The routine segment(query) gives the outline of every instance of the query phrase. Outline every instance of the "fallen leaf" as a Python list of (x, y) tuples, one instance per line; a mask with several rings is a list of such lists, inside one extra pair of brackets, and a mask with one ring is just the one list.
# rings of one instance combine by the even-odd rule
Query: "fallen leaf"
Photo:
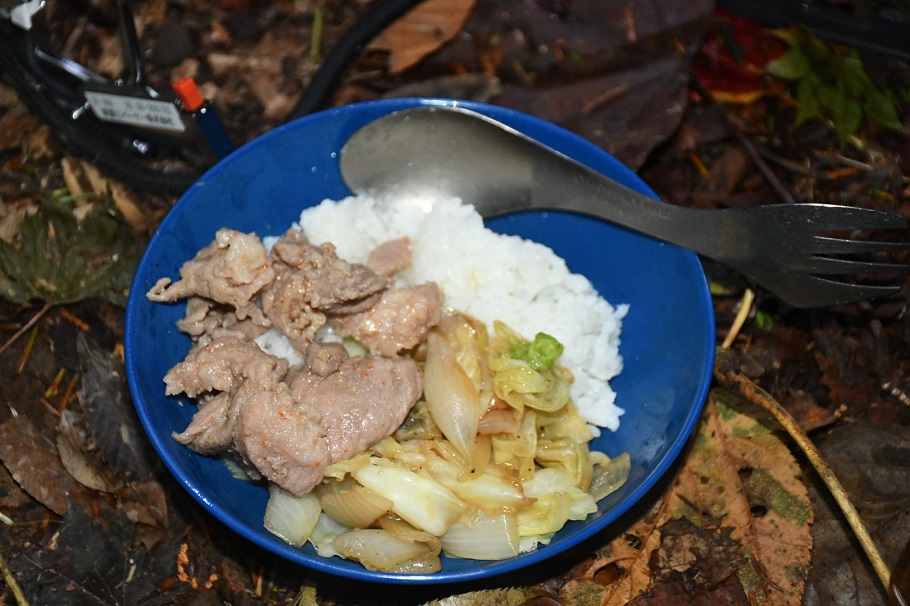
[(102, 456), (115, 474), (124, 481), (129, 482), (148, 477), (152, 474), (157, 460), (143, 431), (126, 391), (125, 368), (113, 354), (99, 349), (81, 334), (77, 338), (77, 346), (82, 364), (82, 385), (79, 397), (84, 411), (84, 421), (88, 432)]
[(785, 48), (781, 40), (773, 35), (768, 28), (753, 20), (742, 18), (717, 8), (715, 12), (716, 21), (712, 32), (707, 35), (694, 65), (693, 73), (717, 101), (728, 103), (751, 104), (763, 96), (782, 92), (779, 83), (768, 79), (766, 66), (784, 52)]
[(18, 485), (36, 500), (58, 515), (64, 515), (68, 509), (69, 503), (87, 503), (92, 493), (86, 488), (74, 480), (63, 465), (53, 442), (37, 430), (28, 417), (18, 415), (0, 425), (0, 458)]
[(34, 545), (25, 548), (15, 555), (23, 578), (21, 584), (27, 588), (27, 597), (32, 604), (69, 604), (117, 606), (162, 606), (173, 603), (187, 585), (176, 582), (170, 589), (158, 590), (173, 573), (177, 554), (177, 545), (171, 544), (149, 552), (143, 546), (134, 544), (135, 529), (122, 511), (114, 510), (94, 519), (74, 508), (66, 513), (58, 535), (50, 548)]
[(98, 458), (96, 453), (91, 453), (84, 430), (78, 426), (77, 414), (70, 410), (66, 410), (61, 414), (57, 429), (56, 448), (64, 467), (74, 479), (84, 486), (93, 490), (110, 493), (117, 489), (120, 483)]
[[(730, 536), (743, 545), (743, 563), (736, 572), (747, 593), (768, 604), (793, 605), (800, 604), (812, 548), (810, 529), (813, 515), (806, 488), (802, 482), (800, 467), (773, 424), (752, 408), (745, 415), (740, 402), (715, 394), (708, 406), (690, 455), (677, 480), (676, 499), (669, 509), (677, 515), (700, 515), (734, 528)], [(692, 503), (698, 507), (692, 512)]]
[(562, 587), (560, 594), (569, 606), (583, 606), (596, 599), (601, 606), (623, 606), (638, 595), (647, 593), (653, 581), (649, 564), (652, 554), (659, 548), (661, 536), (657, 525), (664, 514), (662, 501), (620, 536), (598, 551), (599, 557), (588, 563), (586, 571), (581, 571)]
[(654, 576), (660, 579), (675, 573), (685, 573), (695, 582), (712, 587), (722, 582), (734, 573), (740, 564), (738, 550), (741, 544), (731, 538), (732, 527), (716, 528), (699, 527), (686, 518), (677, 518), (669, 521), (661, 527), (661, 546), (652, 556), (650, 563)]
[(478, 0), (427, 0), (420, 3), (382, 32), (370, 42), (370, 47), (389, 52), (388, 69), (390, 73), (397, 74), (419, 63), (423, 58), (437, 50), (460, 32), (474, 8)]
[(425, 603), (424, 606), (545, 606), (549, 605), (560, 606), (547, 592), (539, 588), (525, 587), (503, 588), (476, 591), (458, 594)]
[(173, 540), (173, 530), (168, 526), (169, 518), (168, 496), (164, 488), (157, 480), (151, 478), (123, 485), (116, 493), (118, 507), (125, 513), (128, 519), (136, 525), (137, 539), (150, 550), (164, 541)]
[[(875, 426), (864, 424), (837, 427), (817, 441), (818, 448), (842, 484), (882, 553), (886, 563), (893, 566), (910, 538), (910, 500), (905, 489), (910, 483), (910, 428), (901, 425)], [(813, 564), (807, 584), (804, 606), (876, 606), (888, 601), (877, 577), (856, 544), (853, 534), (819, 480), (814, 480), (810, 486), (816, 505), (816, 519), (812, 529), (816, 547)]]
[(23, 218), (17, 240), (12, 243), (0, 240), (0, 296), (12, 302), (25, 303), (36, 299), (57, 304), (68, 303), (98, 296), (120, 303), (124, 302), (141, 250), (141, 243), (106, 197), (102, 197), (90, 211), (80, 218), (69, 201), (48, 195), (40, 199), (38, 209)]
[(166, 526), (168, 519), (167, 497), (161, 484), (152, 479), (148, 479), (128, 484), (118, 491), (117, 495), (120, 499), (122, 508), (132, 522), (153, 526)]
[(25, 142), (25, 138), (30, 132), (34, 132), (39, 123), (38, 119), (32, 115), (26, 112), (24, 106), (20, 105), (17, 105), (4, 111), (0, 117), (0, 151), (4, 152), (12, 149), (21, 148)]
[(697, 586), (693, 589), (691, 581), (686, 575), (678, 572), (673, 573), (653, 587), (649, 594), (638, 596), (629, 602), (627, 606), (735, 606), (749, 604), (748, 599), (735, 577), (728, 577), (719, 584), (711, 587)]
[(822, 373), (820, 381), (828, 389), (830, 400), (837, 405), (855, 406), (860, 405), (865, 406), (880, 398), (880, 385), (891, 373), (887, 339), (875, 330), (853, 331), (834, 334), (832, 331), (818, 330), (813, 335), (816, 342), (815, 360)]
[(475, 101), (488, 103), (501, 92), (501, 84), (497, 78), (481, 73), (468, 73), (443, 76), (406, 84), (385, 94), (384, 98), (420, 97), (466, 99)]
[(13, 509), (20, 507), (32, 502), (28, 494), (18, 484), (5, 466), (0, 465), (0, 511), (8, 512)]
[(142, 207), (135, 195), (120, 182), (105, 177), (97, 167), (81, 159), (70, 157), (65, 157), (61, 161), (64, 179), (71, 194), (75, 196), (91, 193), (100, 196), (109, 195), (120, 213), (133, 230), (144, 233), (151, 226), (151, 219)]
[[(610, 542), (584, 572), (564, 585), (562, 595), (574, 606), (588, 603), (579, 597), (589, 595), (596, 584), (602, 606), (623, 605), (656, 591), (674, 595), (674, 575), (680, 574), (687, 579), (685, 599), (679, 604), (714, 603), (745, 604), (756, 602), (776, 606), (796, 606), (801, 603), (812, 547), (810, 528), (813, 515), (807, 491), (801, 481), (799, 465), (768, 419), (742, 403), (714, 392), (709, 400), (691, 448), (672, 485), (651, 510), (623, 535)], [(723, 589), (724, 601), (699, 601), (698, 595), (707, 596), (734, 577), (741, 590)], [(657, 601), (636, 602), (643, 604), (673, 603)]]
[(540, 117), (584, 136), (607, 151), (634, 170), (641, 166), (653, 149), (665, 141), (677, 128), (684, 109), (688, 102), (688, 76), (685, 56), (671, 55), (641, 66), (564, 84), (534, 88), (512, 84), (503, 84), (503, 93), (495, 100), (499, 104)]

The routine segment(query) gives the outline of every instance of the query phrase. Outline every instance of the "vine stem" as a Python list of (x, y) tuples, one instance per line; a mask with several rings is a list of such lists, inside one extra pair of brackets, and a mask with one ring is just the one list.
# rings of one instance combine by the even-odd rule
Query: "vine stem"
[(802, 451), (824, 482), (844, 515), (883, 586), (885, 593), (889, 592), (891, 572), (844, 488), (829, 465), (808, 436), (799, 426), (795, 419), (769, 394), (749, 379), (741, 372), (734, 352), (726, 348), (718, 348), (714, 372), (715, 378), (726, 388), (736, 392), (749, 401), (757, 405), (773, 417), (794, 441)]

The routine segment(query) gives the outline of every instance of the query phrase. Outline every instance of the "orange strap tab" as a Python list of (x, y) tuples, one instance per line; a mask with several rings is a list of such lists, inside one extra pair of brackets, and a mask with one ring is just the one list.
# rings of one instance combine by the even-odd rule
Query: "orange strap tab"
[(202, 96), (194, 79), (190, 77), (181, 77), (172, 84), (172, 88), (186, 111), (191, 112), (195, 112), (205, 104), (205, 100)]

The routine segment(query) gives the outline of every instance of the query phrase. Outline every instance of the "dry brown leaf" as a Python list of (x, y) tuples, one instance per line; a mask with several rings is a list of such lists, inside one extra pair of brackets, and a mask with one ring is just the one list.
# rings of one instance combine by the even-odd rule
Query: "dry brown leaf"
[[(649, 595), (667, 583), (676, 584), (681, 573), (688, 581), (692, 595), (709, 594), (723, 585), (725, 596), (741, 595), (741, 603), (760, 603), (771, 606), (798, 606), (801, 602), (811, 555), (812, 540), (810, 530), (813, 515), (806, 488), (800, 480), (800, 467), (783, 440), (756, 409), (744, 413), (740, 402), (725, 402), (715, 392), (709, 400), (693, 445), (674, 483), (650, 511), (627, 532), (613, 540), (586, 569), (564, 585), (562, 594), (568, 605), (587, 604), (595, 584), (603, 606), (625, 605), (640, 595)], [(731, 593), (729, 579), (733, 577), (743, 591)], [(693, 525), (698, 531), (682, 532), (686, 525)], [(657, 600), (646, 603), (666, 603)]]
[(73, 479), (62, 464), (54, 444), (46, 436), (42, 436), (26, 416), (16, 416), (0, 425), (0, 458), (17, 483), (36, 500), (59, 515), (63, 515), (67, 511), (68, 501), (86, 502), (91, 492)]
[(669, 509), (672, 517), (699, 515), (719, 522), (723, 527), (732, 526), (731, 538), (742, 543), (743, 562), (736, 573), (746, 592), (765, 604), (798, 606), (801, 602), (811, 556), (812, 543), (810, 530), (813, 514), (805, 485), (801, 482), (799, 465), (779, 435), (770, 429), (772, 423), (756, 421), (757, 411), (744, 414), (715, 395), (707, 407), (700, 430), (687, 463), (680, 472)]
[(38, 120), (26, 112), (24, 106), (18, 105), (0, 113), (0, 151), (5, 151), (18, 148), (22, 146), (27, 134), (36, 128)]
[(74, 479), (87, 488), (102, 492), (112, 492), (118, 488), (120, 483), (116, 477), (103, 464), (96, 453), (92, 453), (87, 445), (88, 439), (83, 429), (79, 427), (77, 414), (66, 409), (61, 415), (57, 428), (56, 447), (62, 463), (64, 467)]
[(103, 175), (97, 167), (80, 159), (72, 157), (66, 157), (61, 160), (61, 164), (64, 180), (70, 193), (76, 195), (91, 193), (102, 195), (109, 192), (115, 205), (132, 229), (141, 232), (146, 231), (151, 225), (151, 219), (142, 207), (134, 194), (118, 181), (109, 179)]
[(413, 66), (456, 36), (463, 27), (474, 8), (477, 0), (426, 0), (390, 26), (370, 43), (371, 48), (389, 52), (388, 68), (391, 73), (399, 73)]
[(598, 603), (602, 606), (623, 606), (636, 596), (647, 592), (652, 582), (652, 577), (649, 567), (650, 556), (660, 547), (661, 535), (657, 524), (664, 516), (665, 502), (661, 501), (622, 535), (600, 550), (599, 557), (588, 563), (587, 570), (580, 572), (575, 579), (569, 581), (562, 587), (561, 594), (567, 605), (580, 606), (587, 603), (592, 593), (599, 593), (600, 597)]

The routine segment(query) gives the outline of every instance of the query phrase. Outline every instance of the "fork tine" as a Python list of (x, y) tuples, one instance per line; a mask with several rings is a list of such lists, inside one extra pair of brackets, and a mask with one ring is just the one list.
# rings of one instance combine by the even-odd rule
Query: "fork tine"
[(908, 226), (908, 221), (901, 215), (872, 209), (828, 204), (813, 204), (808, 219), (818, 232), (866, 229), (889, 229), (904, 228)]
[(813, 276), (809, 278), (811, 288), (802, 289), (797, 297), (790, 299), (791, 304), (800, 307), (810, 307), (847, 304), (875, 298), (897, 294), (901, 289), (901, 285), (875, 285), (847, 283)]
[(852, 240), (819, 236), (814, 236), (812, 248), (816, 254), (853, 254), (883, 252), (892, 252), (904, 250), (910, 248), (910, 242), (889, 242), (856, 240)]
[(869, 273), (905, 272), (910, 270), (910, 266), (900, 263), (856, 261), (858, 260), (812, 256), (800, 268), (811, 274), (846, 274)]

